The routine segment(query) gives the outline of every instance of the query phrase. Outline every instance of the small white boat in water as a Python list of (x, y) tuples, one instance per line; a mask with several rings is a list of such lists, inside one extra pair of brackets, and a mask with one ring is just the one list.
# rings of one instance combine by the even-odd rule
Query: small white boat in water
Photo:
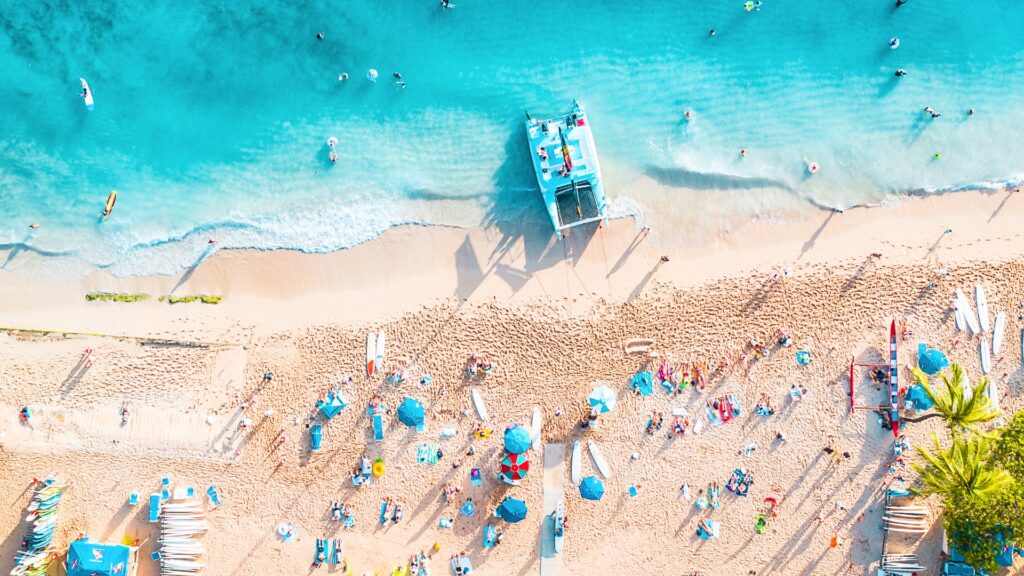
[(82, 91), (81, 95), (84, 100), (86, 108), (90, 111), (94, 109), (94, 105), (93, 94), (90, 88), (88, 82), (84, 78), (80, 78), (81, 88), (82, 86)]

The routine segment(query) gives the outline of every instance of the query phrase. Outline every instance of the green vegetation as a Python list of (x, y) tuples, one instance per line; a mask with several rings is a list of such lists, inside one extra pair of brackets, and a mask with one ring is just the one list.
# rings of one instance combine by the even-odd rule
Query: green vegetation
[(914, 367), (913, 372), (918, 384), (922, 386), (934, 403), (934, 415), (942, 417), (952, 435), (964, 430), (976, 431), (979, 425), (992, 421), (1000, 416), (1000, 412), (991, 406), (991, 402), (986, 393), (989, 383), (988, 377), (984, 376), (973, 386), (969, 398), (965, 392), (965, 378), (962, 366), (955, 362), (941, 374), (941, 387), (932, 386), (927, 376), (920, 370)]
[(139, 302), (149, 300), (149, 295), (145, 294), (128, 294), (106, 293), (87, 293), (85, 297), (87, 301), (127, 302)]
[(986, 394), (988, 380), (985, 376), (975, 385), (969, 399), (964, 392), (964, 372), (960, 365), (954, 363), (941, 375), (942, 387), (932, 387), (923, 373), (914, 371), (917, 380), (935, 403), (935, 415), (944, 419), (952, 444), (944, 449), (939, 438), (933, 434), (933, 448), (917, 448), (924, 465), (914, 465), (924, 486), (919, 493), (939, 495), (942, 499), (945, 510), (944, 526), (956, 549), (963, 554), (967, 563), (990, 572), (998, 569), (995, 560), (1001, 549), (1000, 542), (1010, 543), (1024, 538), (1024, 411), (1018, 412), (1009, 424), (990, 433), (980, 430), (980, 426), (999, 417), (999, 411), (994, 409)]
[(197, 295), (179, 296), (167, 295), (165, 296), (161, 296), (159, 300), (162, 302), (167, 302), (171, 304), (201, 302), (207, 304), (220, 304), (223, 296), (215, 295)]

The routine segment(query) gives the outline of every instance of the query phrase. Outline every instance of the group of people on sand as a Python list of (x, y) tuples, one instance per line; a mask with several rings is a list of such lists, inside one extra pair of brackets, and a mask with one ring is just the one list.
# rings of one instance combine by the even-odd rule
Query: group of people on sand
[(467, 362), (466, 371), (468, 377), (475, 377), (479, 374), (488, 375), (494, 372), (494, 367), (493, 355), (487, 352), (473, 352), (470, 356)]
[(404, 512), (403, 505), (396, 500), (389, 497), (385, 497), (382, 504), (382, 512), (380, 520), (381, 526), (386, 526), (390, 523), (397, 524), (404, 518)]
[(689, 385), (701, 391), (706, 388), (706, 377), (708, 370), (706, 362), (701, 361), (691, 362), (683, 362), (675, 366), (666, 360), (660, 364), (657, 373), (658, 381), (666, 388), (680, 395)]
[(347, 529), (354, 529), (355, 523), (354, 511), (352, 507), (339, 501), (332, 501), (330, 510), (331, 520), (338, 522), (344, 522), (344, 527)]

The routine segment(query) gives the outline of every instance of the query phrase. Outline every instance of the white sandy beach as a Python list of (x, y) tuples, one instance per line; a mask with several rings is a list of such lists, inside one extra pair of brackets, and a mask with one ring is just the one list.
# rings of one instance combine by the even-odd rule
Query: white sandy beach
[[(1004, 392), (1003, 411), (1024, 408), (1018, 393), (1022, 383), (1019, 308), (1024, 299), (1024, 196), (1003, 191), (910, 199), (895, 207), (818, 214), (785, 226), (755, 221), (691, 249), (662, 253), (656, 237), (624, 221), (556, 243), (549, 232), (504, 225), (473, 229), (404, 227), (350, 250), (324, 255), (283, 252), (223, 252), (175, 277), (115, 278), (100, 272), (75, 282), (48, 281), (36, 275), (0, 273), (0, 328), (50, 331), (45, 334), (6, 330), (0, 337), (0, 495), (0, 558), (10, 564), (21, 539), (31, 479), (55, 472), (76, 483), (61, 507), (57, 541), (65, 545), (82, 532), (96, 539), (155, 538), (156, 525), (146, 523), (146, 506), (126, 507), (129, 492), (151, 493), (167, 474), (179, 485), (218, 486), (225, 503), (209, 515), (214, 528), (206, 535), (208, 574), (309, 574), (316, 537), (341, 537), (352, 574), (385, 573), (438, 542), (430, 574), (449, 574), (448, 556), (466, 550), (480, 575), (540, 574), (544, 456), (530, 452), (533, 468), (520, 487), (505, 487), (495, 480), (504, 426), (528, 421), (535, 404), (544, 412), (543, 443), (570, 446), (577, 438), (597, 440), (613, 470), (601, 502), (584, 501), (566, 477), (563, 487), (570, 525), (560, 560), (562, 574), (814, 574), (866, 574), (881, 554), (881, 490), (887, 485), (893, 438), (869, 411), (850, 414), (846, 384), (851, 355), (882, 358), (891, 319), (904, 319), (913, 335), (903, 342), (901, 365), (912, 364), (918, 340), (942, 349), (966, 366), (972, 379), (980, 375), (977, 338), (954, 330), (952, 292), (984, 284), (991, 312), (1007, 311), (1007, 338), (990, 374)], [(640, 369), (656, 370), (662, 363), (707, 362), (711, 372), (707, 392), (637, 397), (628, 392), (627, 380)], [(722, 506), (709, 515), (722, 523), (722, 537), (705, 542), (695, 535), (697, 521), (710, 514), (680, 496), (683, 483), (695, 494), (743, 466), (756, 478), (746, 499), (722, 491)], [(744, 414), (731, 422), (673, 440), (666, 437), (674, 407), (700, 415), (705, 401), (730, 393), (740, 395)], [(372, 442), (365, 406), (378, 393), (392, 409), (407, 395), (427, 406), (427, 426), (419, 435), (389, 417), (385, 442)], [(352, 404), (324, 426), (324, 450), (311, 454), (304, 420), (325, 390), (337, 385)], [(531, 510), (525, 521), (505, 526), (505, 540), (491, 551), (480, 548), (482, 527), (504, 494), (524, 499)], [(394, 385), (363, 371), (365, 334), (383, 329), (388, 337), (388, 371), (408, 359), (407, 384)], [(578, 428), (586, 396), (597, 381), (619, 390), (619, 405), (590, 432)], [(457, 505), (445, 506), (439, 490), (448, 482), (459, 483), (481, 511), (440, 531), (437, 518), (457, 514)], [(933, 530), (903, 544), (938, 574), (941, 531), (936, 501)], [(736, 362), (751, 337), (770, 342), (782, 327), (796, 342), (746, 366)], [(356, 490), (348, 476), (363, 453), (387, 463), (385, 476)], [(481, 389), (495, 433), (490, 439), (470, 440), (477, 419), (468, 399), (471, 385)], [(463, 368), (471, 352), (494, 352), (495, 373), (469, 380)], [(381, 528), (375, 518), (385, 496), (403, 501), (407, 513), (400, 524)], [(754, 533), (754, 517), (766, 496), (780, 500), (780, 512), (762, 536)], [(144, 303), (85, 302), (85, 292), (151, 293)], [(220, 305), (159, 303), (156, 295), (223, 294)], [(346, 531), (327, 512), (332, 499), (354, 506), (358, 525)], [(622, 342), (635, 337), (654, 338), (658, 359), (623, 353)], [(445, 455), (436, 465), (416, 463), (416, 447), (423, 442), (438, 443)], [(911, 442), (920, 446), (940, 424), (935, 420), (905, 427)], [(766, 419), (752, 411), (761, 393), (769, 393), (778, 411)], [(666, 427), (650, 436), (643, 429), (652, 410), (665, 413)], [(296, 525), (298, 541), (283, 544), (274, 530), (281, 521)], [(858, 400), (885, 403), (885, 393), (862, 381)], [(195, 346), (155, 345), (98, 334), (201, 343)], [(33, 411), (30, 428), (18, 425), (17, 410), (27, 404)], [(468, 476), (474, 466), (488, 478), (482, 487), (471, 487)], [(792, 383), (809, 388), (800, 402), (788, 398)], [(127, 401), (134, 417), (122, 428), (118, 410)], [(138, 574), (158, 574), (159, 565), (144, 558)], [(809, 367), (793, 361), (797, 348), (812, 353)], [(83, 349), (96, 348), (95, 365), (81, 365)], [(459, 429), (454, 439), (438, 439), (447, 426)], [(417, 384), (422, 373), (434, 377), (429, 388)], [(772, 282), (768, 275), (786, 270), (788, 278)], [(342, 572), (326, 564), (311, 573)], [(238, 431), (242, 416), (254, 422)], [(583, 475), (596, 474), (588, 459)]]

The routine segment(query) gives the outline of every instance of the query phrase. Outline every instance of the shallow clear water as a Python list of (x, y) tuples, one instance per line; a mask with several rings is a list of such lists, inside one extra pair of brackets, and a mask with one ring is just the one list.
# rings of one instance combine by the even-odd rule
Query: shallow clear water
[[(545, 218), (523, 144), (522, 113), (555, 114), (577, 97), (589, 110), (614, 210), (669, 229), (727, 226), (730, 219), (762, 216), (800, 205), (848, 207), (898, 193), (914, 193), (1017, 180), (1024, 169), (1024, 44), (1019, 40), (1024, 18), (1018, 5), (1008, 1), (913, 0), (896, 10), (890, 2), (765, 1), (760, 10), (747, 14), (740, 3), (683, 1), (648, 3), (570, 0), (541, 4), (463, 0), (446, 12), (430, 0), (369, 1), (353, 5), (267, 1), (257, 6), (204, 6), (162, 1), (113, 0), (90, 3), (0, 1), (0, 110), (0, 241), (124, 274), (173, 272), (208, 255), (207, 238), (218, 237), (218, 247), (291, 248), (320, 252), (351, 246), (401, 222), (470, 225), (497, 220)], [(78, 76), (89, 80), (97, 106), (88, 113), (79, 96)], [(111, 188), (120, 191), (115, 213), (104, 223), (97, 217)], [(331, 134), (340, 139), (338, 164), (329, 164), (325, 142)], [(399, 70), (408, 86), (400, 91), (390, 77)], [(364, 79), (369, 67), (381, 71), (376, 85)], [(934, 121), (920, 110), (927, 104), (943, 115)], [(818, 175), (806, 174), (808, 160), (822, 165)], [(902, 44), (894, 51), (886, 43), (895, 34)], [(905, 68), (910, 75), (897, 80), (894, 69)], [(29, 234), (30, 221), (44, 226)]]

